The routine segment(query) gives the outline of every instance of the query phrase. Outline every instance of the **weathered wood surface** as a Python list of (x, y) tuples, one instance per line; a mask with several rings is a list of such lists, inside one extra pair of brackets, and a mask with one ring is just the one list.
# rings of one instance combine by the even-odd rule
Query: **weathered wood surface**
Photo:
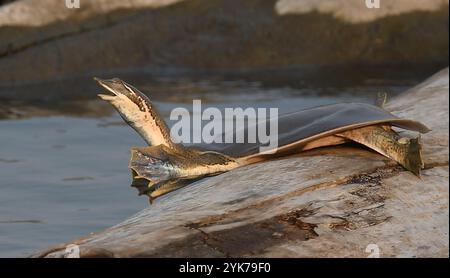
[[(448, 157), (449, 89), (447, 68), (389, 103), (386, 108), (398, 115), (421, 121), (429, 126), (433, 131), (422, 136), (426, 167), (420, 179), (388, 160), (367, 150), (344, 147), (331, 148), (326, 151), (314, 151), (310, 153), (245, 167), (201, 181), (157, 199), (154, 204), (123, 222), (104, 231), (70, 242), (79, 245), (81, 257), (254, 257), (365, 257), (370, 255), (364, 251), (369, 244), (377, 244), (381, 257), (448, 257), (449, 205)], [(67, 243), (37, 254), (36, 257), (64, 257)]]

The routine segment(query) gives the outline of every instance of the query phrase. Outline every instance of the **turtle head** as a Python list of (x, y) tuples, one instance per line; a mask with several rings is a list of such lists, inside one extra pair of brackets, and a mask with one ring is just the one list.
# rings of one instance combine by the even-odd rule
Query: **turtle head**
[(143, 121), (148, 115), (148, 113), (151, 109), (151, 104), (148, 98), (136, 88), (117, 78), (105, 80), (94, 78), (98, 83), (100, 85), (107, 90), (111, 94), (97, 94), (101, 99), (111, 103), (115, 107), (122, 117), (127, 123), (137, 123)]
[(148, 97), (142, 93), (136, 88), (117, 78), (105, 80), (94, 78), (98, 83), (101, 86), (106, 89), (109, 94), (97, 94), (100, 98), (110, 103), (119, 113), (126, 123), (138, 132), (149, 145), (154, 145), (154, 146), (162, 144), (168, 146), (172, 146), (173, 144), (170, 138), (170, 133), (164, 121), (154, 109)]

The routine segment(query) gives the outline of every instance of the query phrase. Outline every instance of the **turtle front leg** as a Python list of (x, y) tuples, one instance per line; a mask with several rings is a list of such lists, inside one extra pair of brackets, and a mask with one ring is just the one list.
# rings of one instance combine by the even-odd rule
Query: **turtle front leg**
[(155, 198), (162, 195), (180, 188), (203, 177), (207, 176), (216, 175), (230, 170), (239, 166), (238, 162), (232, 158), (217, 152), (202, 152), (180, 146), (176, 148), (169, 148), (163, 145), (148, 147), (132, 148), (129, 166), (132, 173), (132, 186), (137, 188), (140, 195), (148, 195), (151, 201)]

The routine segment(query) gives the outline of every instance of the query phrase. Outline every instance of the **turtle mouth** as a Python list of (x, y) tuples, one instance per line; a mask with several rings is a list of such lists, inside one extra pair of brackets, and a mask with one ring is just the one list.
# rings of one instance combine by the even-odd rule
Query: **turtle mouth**
[(103, 100), (107, 101), (111, 101), (115, 99), (114, 98), (118, 96), (117, 92), (113, 89), (111, 85), (117, 81), (113, 79), (111, 80), (105, 80), (95, 77), (94, 76), (94, 80), (101, 86), (106, 89), (106, 91), (111, 94), (107, 94), (103, 93), (101, 94), (97, 94), (97, 96)]

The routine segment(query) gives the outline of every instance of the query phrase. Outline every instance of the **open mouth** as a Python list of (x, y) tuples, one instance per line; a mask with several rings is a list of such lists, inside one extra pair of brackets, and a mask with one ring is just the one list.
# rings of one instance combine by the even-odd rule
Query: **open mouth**
[(111, 94), (97, 94), (97, 96), (103, 100), (108, 101), (112, 101), (117, 95), (115, 91), (107, 84), (113, 81), (103, 80), (99, 78), (95, 77), (94, 76), (94, 80), (98, 82), (97, 83), (107, 90), (107, 92), (113, 93)]

